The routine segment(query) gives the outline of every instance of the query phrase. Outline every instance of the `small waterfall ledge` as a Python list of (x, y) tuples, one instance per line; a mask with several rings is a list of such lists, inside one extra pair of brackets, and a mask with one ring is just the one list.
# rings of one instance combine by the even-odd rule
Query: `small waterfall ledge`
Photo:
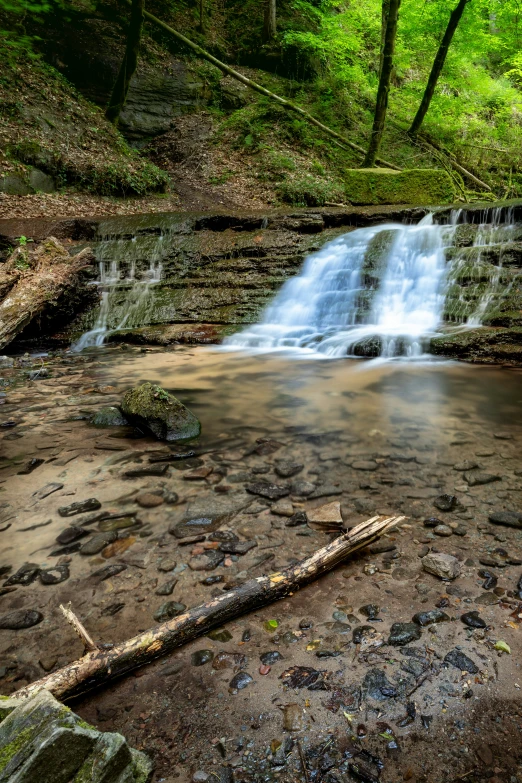
[(50, 345), (97, 346), (106, 340), (167, 345), (173, 342), (218, 343), (229, 335), (256, 351), (262, 338), (265, 350), (280, 348), (309, 352), (321, 346), (319, 355), (422, 355), (422, 351), (480, 361), (522, 361), (522, 200), (498, 205), (467, 205), (458, 214), (449, 208), (434, 209), (431, 226), (425, 209), (408, 207), (304, 209), (289, 213), (202, 214), (165, 213), (97, 219), (30, 222), (0, 221), (0, 240), (23, 234), (37, 239), (52, 235), (72, 239), (71, 253), (89, 244), (97, 258), (96, 279), (89, 290), (100, 292), (98, 308), (86, 294), (84, 306), (59, 311), (54, 321), (24, 335), (20, 346), (44, 340)]

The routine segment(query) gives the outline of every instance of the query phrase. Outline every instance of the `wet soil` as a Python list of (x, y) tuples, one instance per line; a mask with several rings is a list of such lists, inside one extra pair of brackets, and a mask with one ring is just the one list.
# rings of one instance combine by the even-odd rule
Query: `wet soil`
[[(14, 367), (1, 370), (0, 445), (1, 617), (18, 608), (41, 612), (42, 622), (22, 630), (0, 629), (0, 690), (4, 695), (83, 654), (81, 643), (62, 619), (58, 604), (70, 601), (94, 638), (105, 643), (121, 641), (151, 626), (167, 601), (194, 606), (245, 579), (273, 571), (318, 549), (334, 535), (288, 516), (338, 502), (346, 529), (374, 514), (403, 513), (408, 519), (377, 546), (358, 555), (290, 598), (228, 624), (223, 633), (197, 640), (166, 658), (72, 705), (86, 720), (104, 730), (121, 731), (132, 744), (149, 752), (156, 761), (155, 781), (212, 781), (431, 781), (522, 781), (520, 667), (522, 529), (488, 522), (498, 512), (522, 513), (521, 371), (441, 363), (419, 364), (342, 361), (296, 361), (283, 355), (247, 356), (213, 349), (109, 347), (89, 354), (17, 358)], [(147, 379), (173, 392), (200, 417), (204, 431), (197, 443), (169, 447), (126, 427), (97, 428), (88, 421), (99, 408), (118, 404), (125, 389)], [(170, 532), (185, 519), (209, 516), (218, 509), (228, 513), (202, 543), (185, 546)], [(450, 583), (423, 570), (421, 557), (428, 551), (456, 556), (462, 573)], [(404, 644), (389, 644), (391, 626), (438, 608), (450, 619), (401, 629)], [(256, 545), (243, 555), (221, 552), (225, 530)], [(245, 490), (266, 480), (289, 491), (279, 502)], [(95, 497), (102, 508), (62, 517), (58, 509)], [(59, 584), (42, 584), (42, 571), (58, 565), (71, 575)], [(102, 532), (108, 537), (100, 552), (86, 556), (77, 550)], [(205, 553), (220, 553), (221, 562), (212, 570), (195, 570)], [(167, 465), (164, 475), (127, 478), (125, 472)], [(197, 455), (168, 463), (154, 460), (190, 447)], [(460, 617), (476, 610), (486, 627), (467, 626)], [(36, 577), (11, 579), (21, 566), (30, 562)], [(109, 564), (125, 567), (104, 580), (97, 572)], [(304, 466), (291, 477), (286, 462)], [(71, 526), (79, 528), (60, 540), (55, 539)]]

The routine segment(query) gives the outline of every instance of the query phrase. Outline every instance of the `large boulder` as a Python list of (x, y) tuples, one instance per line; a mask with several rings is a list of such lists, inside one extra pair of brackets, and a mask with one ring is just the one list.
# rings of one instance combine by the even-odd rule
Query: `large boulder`
[(139, 428), (152, 432), (159, 440), (173, 441), (190, 439), (198, 436), (202, 428), (197, 417), (182, 404), (179, 400), (157, 385), (145, 383), (126, 392), (122, 402), (121, 409), (125, 417), (133, 424)]

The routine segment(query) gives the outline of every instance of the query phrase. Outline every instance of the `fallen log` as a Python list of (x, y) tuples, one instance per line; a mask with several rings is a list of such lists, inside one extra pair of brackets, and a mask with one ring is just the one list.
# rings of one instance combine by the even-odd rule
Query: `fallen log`
[[(144, 17), (179, 40), (186, 46), (191, 49), (200, 57), (206, 60), (218, 68), (225, 74), (241, 82), (251, 89), (275, 101), (289, 110), (297, 113), (309, 122), (337, 141), (342, 146), (347, 147), (365, 156), (366, 152), (364, 148), (348, 139), (322, 123), (306, 111), (297, 105), (272, 92), (235, 70), (216, 58), (204, 49), (164, 22), (149, 12), (145, 10)], [(382, 166), (396, 170), (401, 171), (400, 167), (377, 157), (376, 163)], [(125, 0), (128, 6), (132, 0)]]
[(79, 284), (81, 272), (90, 266), (93, 254), (88, 247), (72, 258), (65, 248), (54, 238), (50, 237), (41, 244), (30, 250), (26, 247), (16, 249), (6, 263), (6, 271), (0, 279), (0, 295), (5, 297), (0, 304), (0, 350), (6, 347), (34, 318), (59, 299), (66, 292)]
[(317, 551), (308, 558), (279, 572), (253, 579), (173, 619), (109, 649), (88, 651), (81, 659), (73, 662), (16, 692), (13, 696), (21, 699), (30, 697), (40, 690), (46, 689), (63, 701), (76, 697), (145, 665), (171, 652), (178, 647), (241, 615), (291, 595), (340, 563), (355, 551), (367, 546), (405, 517), (376, 517), (364, 522)]

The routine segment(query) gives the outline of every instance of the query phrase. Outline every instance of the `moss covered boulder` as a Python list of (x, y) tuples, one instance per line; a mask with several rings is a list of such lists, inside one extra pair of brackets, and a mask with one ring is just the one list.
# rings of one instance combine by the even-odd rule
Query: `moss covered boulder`
[(194, 414), (190, 411), (175, 397), (159, 386), (149, 383), (145, 383), (128, 391), (124, 396), (121, 407), (123, 413), (127, 420), (139, 428), (152, 433), (160, 440), (173, 441), (190, 439), (199, 436), (201, 429), (200, 422)]
[(346, 197), (353, 205), (383, 205), (387, 204), (430, 205), (438, 205), (452, 203), (456, 196), (453, 182), (450, 176), (445, 170), (431, 169), (416, 169), (400, 171), (375, 168), (373, 169), (356, 169), (346, 170), (344, 177)]

